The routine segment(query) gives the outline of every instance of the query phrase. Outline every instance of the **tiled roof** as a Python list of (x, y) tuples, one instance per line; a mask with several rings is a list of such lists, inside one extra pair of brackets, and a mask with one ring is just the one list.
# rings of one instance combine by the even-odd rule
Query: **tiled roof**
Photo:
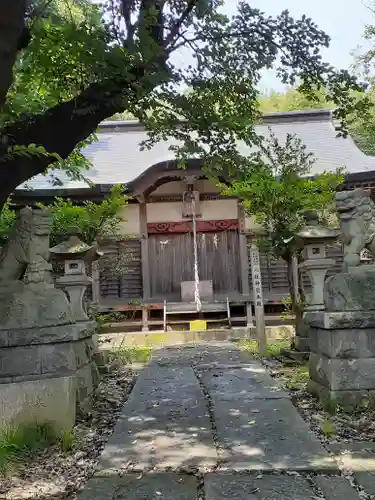
[[(288, 133), (297, 135), (314, 155), (316, 159), (312, 174), (333, 170), (343, 166), (348, 173), (375, 171), (375, 157), (367, 156), (359, 150), (350, 137), (346, 138), (338, 137), (333, 124), (330, 111), (326, 110), (314, 110), (310, 111), (297, 111), (285, 113), (272, 113), (264, 115), (262, 124), (256, 127), (257, 133), (267, 136), (269, 126), (279, 140), (283, 141)], [(84, 151), (93, 164), (92, 169), (87, 173), (87, 177), (95, 184), (127, 184), (135, 179), (150, 167), (158, 163), (174, 159), (174, 154), (168, 150), (173, 141), (161, 141), (150, 150), (141, 151), (139, 145), (148, 135), (140, 124), (134, 122), (105, 122), (101, 124), (98, 134), (99, 141), (88, 146)], [(34, 189), (52, 189), (51, 175), (43, 176), (39, 175), (27, 182), (27, 186)], [(88, 187), (86, 183), (68, 180), (61, 172), (53, 171), (52, 174), (59, 177), (63, 181), (65, 189)], [(242, 153), (248, 152), (247, 147), (240, 143), (239, 148)]]

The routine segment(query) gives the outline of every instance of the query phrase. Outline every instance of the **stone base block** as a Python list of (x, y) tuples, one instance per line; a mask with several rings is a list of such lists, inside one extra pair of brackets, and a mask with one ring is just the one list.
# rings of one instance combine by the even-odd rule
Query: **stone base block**
[(375, 358), (375, 328), (330, 329), (316, 328), (311, 328), (309, 340), (311, 351), (321, 354), (330, 358)]
[(344, 359), (340, 358), (330, 358), (321, 354), (314, 353), (310, 353), (309, 364), (309, 373), (312, 380), (322, 385), (331, 391), (362, 390), (375, 390), (375, 358)]
[(92, 361), (88, 364), (80, 368), (76, 373), (76, 382), (77, 400), (77, 404), (82, 402), (91, 396), (93, 392), (98, 385), (100, 380), (100, 377), (96, 363)]
[(309, 338), (303, 337), (298, 336), (300, 335), (296, 335), (293, 341), (294, 349), (298, 350), (297, 351), (305, 353), (305, 352), (309, 352), (310, 349), (309, 345)]
[(61, 377), (21, 382), (0, 384), (0, 429), (4, 429), (10, 426), (26, 424), (33, 422), (50, 422), (58, 431), (71, 429), (75, 423), (76, 407), (76, 390), (74, 377)]
[(64, 325), (33, 328), (0, 329), (0, 347), (6, 347), (27, 346), (39, 344), (54, 344), (58, 343), (78, 341), (78, 340), (91, 337), (92, 338), (95, 332), (96, 324), (92, 321), (87, 321), (78, 323)]
[(321, 401), (325, 405), (338, 404), (346, 410), (349, 411), (355, 408), (372, 406), (370, 407), (375, 407), (375, 391), (359, 390), (331, 390), (319, 383), (312, 380), (310, 380), (307, 386), (307, 390)]
[(305, 319), (312, 328), (320, 328), (328, 330), (333, 329), (350, 329), (371, 328), (375, 328), (375, 311), (342, 311), (332, 312), (316, 311), (314, 312), (309, 312)]
[(350, 272), (335, 274), (326, 280), (324, 288), (324, 303), (326, 311), (374, 311), (375, 307), (374, 297), (375, 295), (375, 266), (363, 265), (350, 269)]
[(94, 345), (92, 339), (90, 337), (71, 342), (50, 343), (42, 344), (35, 344), (27, 346), (17, 346), (0, 349), (0, 380), (6, 382), (14, 382), (18, 380), (26, 380), (31, 378), (51, 376), (51, 377), (66, 376), (74, 374), (76, 370), (90, 362), (94, 351)]

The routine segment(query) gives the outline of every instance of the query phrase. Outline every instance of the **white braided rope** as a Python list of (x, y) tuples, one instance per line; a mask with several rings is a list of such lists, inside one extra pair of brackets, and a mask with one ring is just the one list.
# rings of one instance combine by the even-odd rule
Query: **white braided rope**
[(194, 296), (197, 312), (201, 311), (202, 306), (200, 298), (200, 289), (199, 285), (200, 283), (199, 279), (198, 258), (197, 230), (196, 229), (196, 214), (195, 197), (193, 192), (192, 201), (191, 200), (192, 205), (192, 215), (193, 237), (194, 264)]

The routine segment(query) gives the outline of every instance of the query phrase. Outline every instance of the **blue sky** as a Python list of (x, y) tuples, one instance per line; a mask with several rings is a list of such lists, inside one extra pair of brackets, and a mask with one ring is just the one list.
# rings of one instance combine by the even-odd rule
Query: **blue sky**
[[(352, 52), (359, 46), (364, 44), (362, 37), (366, 24), (375, 24), (375, 17), (366, 6), (370, 4), (372, 0), (248, 0), (252, 6), (260, 9), (270, 15), (274, 15), (287, 8), (293, 16), (298, 17), (305, 14), (313, 19), (331, 38), (331, 47), (324, 51), (325, 59), (336, 67), (349, 68), (353, 61)], [(261, 86), (263, 90), (269, 89), (282, 90), (283, 86), (272, 72), (268, 72), (263, 78)], [(225, 0), (225, 13), (232, 14), (236, 11), (237, 0)]]

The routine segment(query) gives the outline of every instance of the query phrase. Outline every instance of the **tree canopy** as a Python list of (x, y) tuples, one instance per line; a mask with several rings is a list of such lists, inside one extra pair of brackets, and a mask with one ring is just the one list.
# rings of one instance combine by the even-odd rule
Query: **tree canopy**
[(327, 222), (328, 211), (334, 200), (334, 195), (338, 187), (343, 181), (342, 172), (324, 172), (317, 175), (314, 170), (315, 159), (298, 138), (292, 135), (287, 135), (285, 144), (281, 144), (274, 134), (270, 130), (270, 134), (261, 145), (258, 151), (252, 154), (248, 159), (248, 166), (238, 173), (232, 180), (231, 185), (224, 190), (225, 194), (238, 197), (242, 202), (246, 213), (254, 219), (261, 227), (262, 231), (259, 235), (260, 244), (263, 249), (274, 257), (284, 259), (288, 265), (289, 290), (291, 295), (293, 311), (296, 311), (297, 299), (294, 294), (292, 271), (291, 265), (293, 255), (297, 255), (296, 238), (297, 233), (306, 223), (305, 212), (316, 212), (322, 222)]
[[(182, 158), (199, 155), (208, 165), (236, 167), (243, 162), (236, 148), (238, 138), (250, 144), (258, 141), (253, 126), (259, 117), (257, 84), (263, 69), (277, 66), (278, 77), (287, 85), (299, 85), (302, 92), (311, 96), (317, 88), (324, 88), (326, 94), (335, 104), (337, 118), (341, 120), (355, 109), (364, 109), (364, 102), (353, 99), (348, 90), (361, 88), (347, 70), (336, 70), (321, 59), (320, 50), (329, 45), (329, 37), (309, 18), (294, 19), (287, 10), (272, 18), (241, 0), (234, 15), (229, 17), (223, 14), (221, 0), (139, 0), (106, 0), (101, 4), (92, 4), (87, 0), (0, 0), (0, 208), (15, 188), (36, 174), (43, 173), (52, 166), (64, 168), (71, 177), (79, 177), (88, 163), (80, 152), (81, 146), (94, 139), (99, 122), (119, 113), (128, 113), (144, 123), (151, 136), (146, 145), (170, 135), (180, 140), (175, 152)], [(176, 121), (183, 119), (182, 123), (176, 128)]]

